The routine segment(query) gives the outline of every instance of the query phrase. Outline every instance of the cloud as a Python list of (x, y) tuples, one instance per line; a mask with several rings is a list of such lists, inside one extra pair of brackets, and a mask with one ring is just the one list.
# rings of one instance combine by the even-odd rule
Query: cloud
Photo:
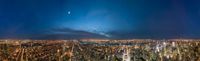
[(47, 33), (49, 34), (41, 34), (37, 36), (32, 37), (31, 39), (75, 39), (90, 38), (108, 38), (106, 36), (98, 34), (85, 31), (80, 30), (76, 30), (67, 28), (64, 28), (60, 29), (53, 29), (49, 32)]

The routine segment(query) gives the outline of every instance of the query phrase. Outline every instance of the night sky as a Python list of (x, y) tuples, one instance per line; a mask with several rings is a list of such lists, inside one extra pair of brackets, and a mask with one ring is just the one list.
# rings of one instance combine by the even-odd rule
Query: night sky
[(121, 39), (144, 38), (159, 38), (163, 39), (168, 38), (200, 38), (200, 0), (0, 0), (0, 38), (4, 38), (27, 39), (69, 39), (74, 38), (72, 39), (85, 38), (100, 38)]

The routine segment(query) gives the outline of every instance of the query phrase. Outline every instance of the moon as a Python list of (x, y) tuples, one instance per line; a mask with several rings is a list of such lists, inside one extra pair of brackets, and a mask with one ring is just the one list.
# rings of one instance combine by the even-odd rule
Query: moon
[(68, 11), (67, 14), (70, 15), (71, 13), (71, 11)]

